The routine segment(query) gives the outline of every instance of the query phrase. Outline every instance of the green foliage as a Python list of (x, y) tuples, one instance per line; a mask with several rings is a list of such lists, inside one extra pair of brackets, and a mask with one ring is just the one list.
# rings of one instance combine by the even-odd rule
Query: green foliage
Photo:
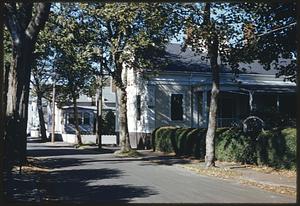
[[(296, 77), (296, 68), (297, 44), (295, 44), (296, 40), (296, 19), (297, 15), (296, 6), (296, 1), (292, 1), (290, 2), (274, 2), (264, 3), (260, 2), (250, 3), (244, 3), (240, 6), (246, 13), (253, 26), (253, 30), (254, 38), (240, 51), (237, 52), (243, 56), (250, 56), (249, 53), (253, 54), (252, 57), (258, 60), (262, 64), (267, 71), (272, 67), (278, 70), (277, 76), (284, 76), (285, 79), (291, 81), (295, 81)], [(280, 58), (288, 59), (287, 64), (285, 65), (280, 65)]]
[(259, 136), (258, 158), (258, 163), (271, 166), (278, 168), (296, 169), (296, 128), (287, 128), (282, 130), (277, 129), (275, 130), (270, 130), (262, 132)]
[(206, 129), (190, 129), (192, 130), (187, 133), (186, 146), (184, 149), (185, 153), (185, 155), (192, 155), (198, 158), (204, 158), (205, 154), (205, 139)]
[(284, 137), (286, 142), (285, 142), (287, 147), (287, 151), (292, 154), (295, 154), (296, 152), (297, 145), (295, 144), (296, 142), (296, 132), (297, 132), (295, 128), (286, 128), (281, 131), (281, 132)]
[(190, 128), (181, 128), (177, 130), (175, 136), (177, 144), (177, 148), (178, 152), (177, 152), (179, 156), (184, 155), (188, 155), (188, 152), (189, 154), (191, 148), (189, 148), (188, 141), (188, 133), (192, 131), (194, 129)]
[(181, 156), (188, 156), (193, 155), (197, 157), (203, 156), (205, 154), (203, 146), (204, 145), (205, 137), (204, 135), (206, 130), (204, 129), (185, 128), (167, 127), (161, 127), (156, 129), (156, 131), (152, 133), (152, 142), (154, 142), (154, 150), (166, 152), (175, 152), (176, 155)]
[(60, 85), (60, 102), (70, 102), (74, 97), (78, 97), (87, 90), (86, 88), (90, 87), (93, 79), (92, 67), (94, 52), (93, 47), (95, 46), (97, 38), (95, 38), (95, 34), (89, 26), (84, 20), (83, 15), (79, 8), (74, 4), (60, 4), (60, 8), (52, 11), (50, 20), (48, 24), (49, 30), (47, 36), (47, 38), (43, 40), (51, 42), (51, 49), (55, 54), (53, 57), (53, 62), (57, 76), (56, 77), (57, 84)]
[(234, 128), (236, 129), (230, 129), (218, 136), (216, 146), (216, 153), (217, 159), (225, 161), (231, 161), (263, 165), (271, 166), (277, 168), (296, 169), (296, 129), (292, 128), (283, 129), (283, 130), (278, 129), (262, 131), (254, 139), (244, 134), (241, 130)]
[[(244, 133), (241, 129), (235, 128), (218, 128), (216, 132), (216, 143), (215, 141), (216, 158), (221, 161), (240, 162), (244, 164), (255, 164), (271, 166), (277, 168), (296, 169), (296, 128), (287, 128), (282, 130), (278, 129), (263, 131), (253, 138)], [(205, 144), (206, 128), (197, 129), (193, 128), (159, 127), (152, 134), (152, 139), (155, 150), (166, 152), (175, 152), (176, 155), (181, 156), (193, 156), (202, 159), (205, 157)]]
[(159, 131), (160, 127), (159, 127), (155, 129), (154, 129), (151, 134), (151, 142), (153, 151), (157, 150), (156, 149), (156, 143), (155, 138), (156, 140), (156, 133), (158, 129)]
[(9, 32), (8, 31), (6, 27), (4, 27), (3, 37), (4, 37), (3, 41), (4, 45), (4, 63), (6, 68), (10, 66), (10, 62), (12, 61), (12, 43)]
[(151, 68), (158, 65), (157, 58), (161, 57), (163, 45), (168, 42), (177, 31), (178, 33), (178, 24), (174, 24), (179, 20), (173, 12), (174, 4), (144, 3), (106, 3), (104, 4), (82, 3), (79, 5), (84, 15), (89, 16), (86, 20), (92, 29), (97, 34), (103, 55), (99, 56), (98, 61), (103, 65), (105, 69), (113, 78), (117, 86), (121, 88), (125, 86), (121, 76), (124, 69), (124, 64), (138, 70), (141, 70), (147, 68)]
[[(174, 151), (178, 148), (175, 147), (174, 149), (175, 144), (174, 143), (174, 135), (177, 129), (178, 128), (172, 127), (160, 127), (162, 128), (157, 129), (155, 133), (155, 149), (159, 151), (166, 152), (176, 152)], [(172, 140), (173, 138), (173, 142)]]
[(229, 161), (233, 161), (245, 163), (252, 164), (256, 162), (256, 154), (254, 151), (253, 144), (251, 138), (243, 133), (242, 131), (236, 128), (231, 128), (224, 132), (219, 135), (218, 134), (216, 145), (216, 157), (218, 160)]

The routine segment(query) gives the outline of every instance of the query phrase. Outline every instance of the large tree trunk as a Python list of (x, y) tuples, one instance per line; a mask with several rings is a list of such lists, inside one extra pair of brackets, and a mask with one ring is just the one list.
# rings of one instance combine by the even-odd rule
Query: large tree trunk
[(127, 152), (131, 150), (129, 135), (128, 128), (127, 108), (127, 94), (126, 90), (127, 84), (127, 69), (126, 67), (122, 67), (122, 70), (121, 69), (118, 71), (123, 71), (121, 73), (121, 77), (122, 85), (121, 83), (118, 87), (118, 92), (119, 98), (118, 96), (119, 122), (119, 133), (121, 149), (121, 152)]
[(102, 77), (103, 76), (99, 77), (99, 88), (97, 94), (97, 104), (96, 102), (97, 109), (96, 126), (96, 138), (98, 146), (98, 148), (101, 148), (102, 146), (102, 138), (101, 138), (103, 126), (102, 117), (102, 88), (103, 84)]
[[(214, 31), (214, 28), (211, 35), (211, 36), (208, 37), (208, 55), (210, 59), (210, 63), (212, 71), (212, 85), (210, 105), (209, 112), (209, 116), (208, 127), (206, 137), (206, 148), (205, 163), (206, 167), (216, 166), (215, 165), (215, 134), (217, 126), (217, 105), (219, 90), (219, 67), (217, 62), (218, 54), (218, 47), (219, 45), (217, 35)], [(210, 19), (210, 5), (208, 2), (206, 5), (205, 11), (207, 16), (206, 17), (206, 21), (210, 24), (211, 24)]]
[(10, 65), (5, 65), (4, 70), (4, 72), (1, 72), (0, 83), (0, 122), (2, 122), (2, 124), (0, 124), (0, 131), (1, 129), (0, 138), (0, 142), (1, 140), (0, 147), (1, 145), (0, 152), (0, 156), (1, 160), (0, 167), (1, 175), (0, 173), (0, 178), (2, 182), (0, 184), (1, 187), (0, 192), (2, 196), (0, 196), (0, 200), (4, 200), (5, 183), (4, 180), (5, 179), (9, 176), (10, 170), (8, 162), (10, 157), (7, 156), (8, 153), (5, 144), (6, 143), (5, 138), (6, 113), (7, 98), (8, 82), (8, 76)]
[(73, 95), (73, 104), (74, 118), (75, 128), (76, 132), (77, 142), (78, 145), (82, 145), (81, 133), (80, 132), (78, 117), (80, 115), (78, 114), (77, 101), (76, 95)]
[(50, 8), (50, 3), (42, 3), (36, 4), (36, 10), (34, 16), (32, 16), (33, 7), (33, 3), (23, 3), (16, 6), (16, 3), (5, 3), (4, 12), (5, 25), (7, 26), (13, 42), (12, 54), (13, 58), (11, 64), (8, 76), (8, 90), (7, 95), (6, 120), (6, 136), (5, 138), (7, 155), (13, 162), (18, 161), (22, 164), (26, 159), (26, 137), (28, 109), (28, 103), (31, 67), (33, 59), (33, 53), (38, 33), (44, 26), (49, 14)]
[(128, 128), (127, 115), (127, 94), (125, 89), (122, 89), (118, 88), (118, 92), (119, 96), (118, 101), (119, 119), (119, 134), (120, 140), (121, 152), (127, 152), (131, 150), (131, 146), (130, 145)]
[(10, 67), (8, 83), (7, 102), (6, 116), (7, 120), (6, 129), (7, 150), (12, 156), (12, 160), (17, 160), (21, 163), (24, 163), (26, 159), (27, 126), (28, 108), (29, 89), (30, 77), (30, 73), (32, 58), (32, 46), (34, 45), (28, 43), (27, 41), (23, 41), (21, 45), (14, 46), (13, 51), (13, 60)]
[(42, 101), (42, 94), (38, 92), (37, 95), (37, 104), (39, 119), (39, 124), (40, 128), (41, 136), (42, 141), (45, 142), (47, 141), (46, 129), (45, 124), (43, 108)]
[[(4, 108), (6, 104), (6, 101), (4, 101), (4, 86), (5, 67), (1, 66), (4, 65), (3, 58), (1, 58), (0, 63), (0, 120), (1, 124), (0, 125), (0, 198), (1, 200), (0, 201), (4, 199), (4, 181), (3, 183), (4, 175), (4, 133), (5, 117), (5, 113)], [(0, 40), (0, 47), (2, 50), (3, 46), (3, 35), (1, 35)], [(4, 2), (1, 2), (0, 5), (0, 12), (2, 15), (3, 11), (3, 8)], [(3, 34), (3, 27), (1, 23), (0, 33)]]
[(113, 78), (117, 88), (118, 104), (119, 125), (119, 136), (121, 149), (120, 150), (121, 153), (125, 153), (131, 150), (129, 135), (128, 127), (127, 108), (127, 94), (126, 90), (127, 86), (127, 69), (128, 68), (124, 67), (123, 63), (119, 61), (120, 59), (118, 55), (113, 55), (113, 58), (116, 65), (116, 70), (113, 76)]

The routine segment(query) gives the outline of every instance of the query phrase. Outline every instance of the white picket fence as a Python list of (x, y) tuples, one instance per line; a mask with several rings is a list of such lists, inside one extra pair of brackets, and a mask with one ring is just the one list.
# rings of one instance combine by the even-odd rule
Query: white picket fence
[[(115, 135), (102, 135), (101, 137), (103, 146), (104, 145), (116, 145), (117, 143), (117, 136)], [(62, 138), (64, 142), (66, 142), (74, 144), (77, 142), (77, 139), (75, 134), (62, 134)], [(81, 135), (82, 141), (83, 144), (96, 143), (96, 135)]]

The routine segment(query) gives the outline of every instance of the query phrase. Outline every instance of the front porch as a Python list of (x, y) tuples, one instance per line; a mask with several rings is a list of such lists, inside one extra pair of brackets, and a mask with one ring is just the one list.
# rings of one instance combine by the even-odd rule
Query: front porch
[[(265, 121), (270, 121), (268, 116), (273, 115), (275, 119), (276, 115), (282, 117), (292, 119), (296, 119), (296, 94), (288, 91), (284, 92), (276, 92), (272, 90), (244, 90), (236, 90), (220, 91), (218, 100), (217, 123), (217, 127), (228, 127), (236, 125), (240, 125), (245, 118), (251, 115), (259, 116)], [(208, 127), (208, 122), (210, 99), (210, 91), (193, 91), (192, 123), (192, 127), (199, 128)], [(273, 121), (278, 121), (277, 119)]]

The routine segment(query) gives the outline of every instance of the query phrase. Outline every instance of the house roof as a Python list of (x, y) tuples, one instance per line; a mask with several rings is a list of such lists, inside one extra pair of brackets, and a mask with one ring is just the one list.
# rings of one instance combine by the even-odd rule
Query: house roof
[[(181, 50), (181, 46), (182, 45), (178, 44), (171, 43), (166, 46), (167, 58), (170, 63), (165, 67), (161, 70), (168, 71), (180, 71), (203, 72), (211, 72), (210, 68), (209, 61), (207, 57), (207, 53), (203, 53), (202, 55), (197, 54), (188, 46), (184, 52)], [(275, 75), (278, 71), (275, 69), (265, 70), (262, 65), (257, 62), (259, 61), (254, 61), (250, 64), (243, 63), (239, 63), (239, 67), (240, 73), (259, 74), (266, 74)], [(230, 73), (232, 72), (231, 68), (224, 66), (220, 66), (221, 73)], [(281, 63), (286, 63), (283, 59)]]

